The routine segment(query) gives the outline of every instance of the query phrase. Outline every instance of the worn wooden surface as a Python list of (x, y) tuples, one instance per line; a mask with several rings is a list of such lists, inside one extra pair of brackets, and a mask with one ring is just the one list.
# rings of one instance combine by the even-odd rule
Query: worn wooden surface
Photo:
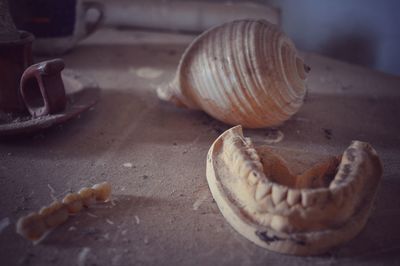
[[(221, 215), (209, 192), (205, 176), (206, 153), (217, 136), (228, 127), (202, 113), (180, 109), (156, 99), (155, 89), (173, 77), (180, 55), (193, 37), (174, 34), (105, 30), (98, 32), (65, 57), (67, 67), (97, 81), (103, 91), (100, 101), (93, 110), (66, 124), (29, 137), (0, 141), (0, 265), (258, 265), (307, 265), (311, 264), (378, 265), (400, 263), (400, 166), (400, 78), (336, 61), (313, 54), (304, 54), (305, 62), (312, 67), (307, 100), (299, 113), (278, 129), (284, 134), (284, 139), (275, 145), (299, 150), (338, 155), (354, 139), (370, 142), (381, 156), (384, 166), (384, 174), (373, 213), (366, 227), (356, 239), (324, 255), (316, 257), (298, 257), (281, 255), (259, 248), (234, 231)], [(40, 244), (34, 245), (15, 234), (15, 223), (18, 218), (51, 202), (53, 196), (60, 198), (69, 190), (75, 191), (84, 186), (93, 184), (106, 179), (114, 186), (114, 204), (99, 205), (71, 218), (63, 225), (52, 232)], [(245, 134), (260, 142), (269, 134), (269, 129), (245, 130)]]

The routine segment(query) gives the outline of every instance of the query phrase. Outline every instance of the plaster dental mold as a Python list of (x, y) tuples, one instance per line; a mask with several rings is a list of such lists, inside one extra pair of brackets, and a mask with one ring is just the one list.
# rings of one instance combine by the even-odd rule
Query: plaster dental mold
[(269, 147), (263, 146), (256, 147), (249, 138), (244, 138), (241, 126), (236, 126), (223, 133), (213, 144), (208, 152), (207, 165), (207, 180), (213, 196), (226, 220), (242, 235), (259, 246), (277, 252), (298, 255), (312, 255), (322, 253), (355, 237), (366, 224), (382, 173), (382, 165), (376, 152), (368, 143), (354, 140), (341, 156), (331, 157), (316, 163), (310, 168), (298, 174), (294, 174), (286, 161)]

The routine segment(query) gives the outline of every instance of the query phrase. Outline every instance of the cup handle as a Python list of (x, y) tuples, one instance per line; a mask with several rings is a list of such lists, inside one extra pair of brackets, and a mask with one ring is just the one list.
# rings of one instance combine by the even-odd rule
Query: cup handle
[(81, 5), (83, 5), (83, 9), (85, 14), (91, 9), (94, 9), (98, 11), (99, 12), (99, 16), (95, 22), (90, 23), (86, 23), (86, 31), (84, 36), (82, 37), (84, 38), (90, 35), (96, 30), (103, 20), (104, 16), (104, 5), (98, 2), (86, 1)]
[(25, 70), (21, 78), (20, 85), (20, 91), (23, 101), (29, 112), (34, 117), (38, 117), (61, 112), (66, 108), (66, 97), (64, 85), (61, 76), (61, 72), (65, 66), (63, 59), (54, 59), (32, 65)]

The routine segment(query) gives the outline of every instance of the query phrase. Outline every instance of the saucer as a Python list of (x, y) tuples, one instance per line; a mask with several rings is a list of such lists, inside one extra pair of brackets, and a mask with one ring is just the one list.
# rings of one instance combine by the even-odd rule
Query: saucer
[(75, 117), (94, 106), (97, 102), (100, 94), (100, 90), (95, 82), (70, 69), (65, 69), (62, 74), (67, 100), (67, 104), (65, 110), (62, 112), (34, 118), (28, 114), (21, 116), (14, 116), (10, 114), (0, 113), (0, 137), (33, 133), (65, 122)]

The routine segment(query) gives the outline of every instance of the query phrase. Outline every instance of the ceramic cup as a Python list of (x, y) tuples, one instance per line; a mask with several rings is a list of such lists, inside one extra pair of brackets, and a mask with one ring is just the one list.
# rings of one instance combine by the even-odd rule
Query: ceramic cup
[(25, 69), (32, 64), (32, 57), (31, 50), (32, 42), (34, 39), (33, 35), (24, 31), (19, 31), (19, 39), (4, 41), (0, 41), (0, 112), (18, 114), (26, 113), (27, 110), (24, 103), (19, 90), (20, 79)]
[(17, 39), (5, 40), (0, 41), (0, 123), (8, 122), (17, 117), (25, 116), (29, 113), (34, 117), (42, 116), (63, 111), (66, 105), (66, 98), (63, 81), (60, 74), (64, 67), (64, 62), (60, 59), (55, 59), (46, 61), (32, 65), (32, 42), (34, 38), (32, 34), (24, 31), (19, 31), (19, 36)]
[[(95, 31), (101, 22), (103, 17), (103, 8), (101, 4), (97, 2), (78, 0), (65, 0), (61, 1), (49, 0), (12, 0), (10, 4), (11, 13), (16, 24), (17, 28), (32, 32), (35, 36), (35, 41), (33, 45), (33, 53), (40, 55), (48, 55), (52, 56), (65, 53), (71, 49), (81, 40), (85, 38)], [(98, 13), (96, 20), (92, 22), (87, 21), (87, 14), (91, 9)]]

